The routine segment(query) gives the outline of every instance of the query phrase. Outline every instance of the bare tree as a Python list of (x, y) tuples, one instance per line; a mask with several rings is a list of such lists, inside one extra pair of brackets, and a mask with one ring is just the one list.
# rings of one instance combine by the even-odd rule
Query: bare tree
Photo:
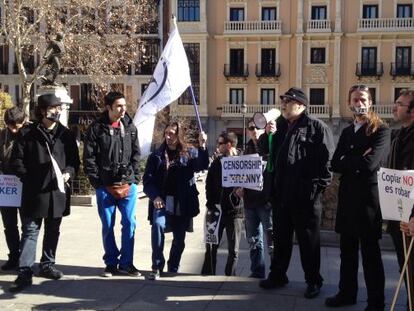
[(57, 33), (62, 33), (64, 37), (65, 52), (62, 57), (62, 65), (61, 80), (66, 75), (79, 74), (88, 76), (95, 85), (105, 88), (111, 80), (126, 73), (142, 51), (142, 38), (148, 33), (156, 33), (158, 15), (157, 0), (2, 0), (2, 4), (4, 15), (0, 28), (6, 44), (14, 49), (15, 59), (15, 64), (22, 88), (22, 97), (24, 110), (29, 114), (30, 91), (34, 83), (43, 77), (47, 64), (47, 59), (44, 54), (49, 41), (55, 38)]

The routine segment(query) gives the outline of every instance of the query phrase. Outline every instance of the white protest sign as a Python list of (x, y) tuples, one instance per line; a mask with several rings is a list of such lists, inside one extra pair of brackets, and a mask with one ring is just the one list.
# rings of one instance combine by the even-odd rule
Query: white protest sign
[(252, 189), (261, 191), (263, 188), (263, 177), (262, 173), (263, 169), (262, 157), (258, 155), (245, 155), (241, 156), (237, 156), (225, 157), (221, 159), (222, 169), (222, 187), (240, 187)]
[(205, 221), (205, 243), (218, 245), (219, 243), (219, 229), (221, 218), (222, 212), (221, 207), (219, 204), (215, 204), (215, 208), (213, 209), (208, 209), (206, 210)]
[(0, 206), (5, 207), (20, 207), (21, 205), (22, 188), (22, 184), (17, 176), (11, 175), (0, 175)]
[(414, 170), (397, 170), (381, 168), (378, 173), (378, 180), (379, 194), (382, 217), (385, 220), (392, 220), (408, 222), (414, 202)]

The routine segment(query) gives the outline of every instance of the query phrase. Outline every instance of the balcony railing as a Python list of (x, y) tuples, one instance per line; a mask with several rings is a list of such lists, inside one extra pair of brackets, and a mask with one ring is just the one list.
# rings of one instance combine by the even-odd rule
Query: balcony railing
[(370, 64), (362, 63), (357, 63), (356, 66), (356, 74), (358, 77), (365, 76), (377, 76), (378, 78), (383, 75), (383, 64), (384, 63), (381, 62), (377, 63)]
[(224, 28), (224, 34), (242, 34), (251, 33), (255, 34), (260, 33), (280, 33), (283, 31), (281, 30), (282, 22), (279, 20), (273, 20), (271, 21), (225, 21)]
[(380, 117), (385, 118), (393, 118), (393, 109), (394, 105), (382, 105), (378, 104), (372, 106), (372, 110), (376, 112)]
[(307, 25), (306, 30), (307, 28), (307, 32), (331, 32), (332, 30), (331, 25), (331, 21), (329, 20), (309, 20), (308, 22), (307, 20)]
[(414, 77), (414, 63), (409, 64), (402, 66), (401, 64), (391, 63), (390, 75), (394, 78), (397, 76), (411, 76), (413, 79)]
[(273, 65), (265, 64), (256, 64), (256, 76), (259, 78), (268, 77), (275, 78), (280, 77), (281, 74), (280, 69), (280, 65), (281, 64), (277, 63)]
[[(331, 107), (327, 105), (308, 105), (308, 111), (311, 115), (322, 118), (329, 118), (331, 114)], [(241, 105), (227, 103), (221, 107), (221, 117), (242, 117), (241, 109)], [(254, 113), (259, 112), (264, 113), (274, 108), (280, 109), (280, 105), (251, 105), (247, 104), (247, 108), (246, 117), (252, 117)]]
[(249, 76), (248, 64), (244, 64), (243, 66), (236, 66), (228, 64), (225, 64), (224, 67), (224, 75), (226, 78), (231, 77), (245, 77), (245, 78)]
[(368, 19), (358, 19), (358, 31), (384, 31), (388, 32), (405, 31), (414, 31), (414, 18), (372, 18)]

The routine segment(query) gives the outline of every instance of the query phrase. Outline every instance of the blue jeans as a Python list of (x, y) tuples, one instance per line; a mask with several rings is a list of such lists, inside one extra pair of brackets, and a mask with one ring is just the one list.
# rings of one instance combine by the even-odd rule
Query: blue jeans
[(251, 277), (265, 278), (265, 256), (263, 236), (263, 232), (265, 232), (268, 252), (270, 255), (272, 251), (272, 221), (271, 208), (270, 204), (262, 206), (249, 208), (245, 208), (245, 218), (246, 236), (250, 247), (251, 271)]
[(31, 271), (33, 264), (34, 266), (36, 255), (36, 247), (39, 233), (43, 220), (45, 225), (44, 231), (42, 253), (40, 261), (40, 266), (44, 266), (52, 264), (55, 264), (55, 258), (58, 241), (60, 233), (60, 225), (63, 218), (35, 218), (25, 217), (21, 216), (22, 226), (21, 251), (19, 261), (19, 271), (23, 270), (27, 270)]
[[(105, 255), (103, 257), (106, 266), (114, 266), (127, 267), (133, 264), (134, 242), (134, 237), (136, 225), (136, 217), (135, 213), (136, 209), (136, 204), (138, 196), (137, 185), (135, 184), (131, 184), (128, 196), (119, 200), (114, 199), (112, 195), (103, 187), (96, 189), (96, 195), (97, 199), (98, 211), (102, 224), (102, 236)], [(121, 249), (119, 250), (116, 244), (113, 227), (114, 228), (115, 223), (116, 208), (117, 206), (121, 214), (121, 223), (122, 227), (121, 232)]]
[[(165, 208), (159, 209), (153, 208), (153, 215), (151, 232), (152, 254), (152, 269), (162, 271), (165, 265), (165, 259), (163, 254), (165, 238), (165, 234), (167, 214)], [(168, 225), (171, 229), (173, 234), (173, 239), (170, 251), (168, 263), (168, 272), (178, 272), (180, 260), (185, 247), (185, 242), (186, 230), (189, 225), (189, 219), (181, 216), (167, 216), (170, 221)]]

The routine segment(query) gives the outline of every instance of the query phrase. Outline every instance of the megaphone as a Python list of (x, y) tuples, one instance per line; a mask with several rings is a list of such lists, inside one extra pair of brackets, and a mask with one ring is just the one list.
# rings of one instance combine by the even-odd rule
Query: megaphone
[(276, 120), (281, 114), (280, 110), (275, 108), (271, 109), (266, 113), (256, 112), (253, 116), (253, 121), (258, 129), (263, 129), (266, 127), (267, 123), (273, 120)]

